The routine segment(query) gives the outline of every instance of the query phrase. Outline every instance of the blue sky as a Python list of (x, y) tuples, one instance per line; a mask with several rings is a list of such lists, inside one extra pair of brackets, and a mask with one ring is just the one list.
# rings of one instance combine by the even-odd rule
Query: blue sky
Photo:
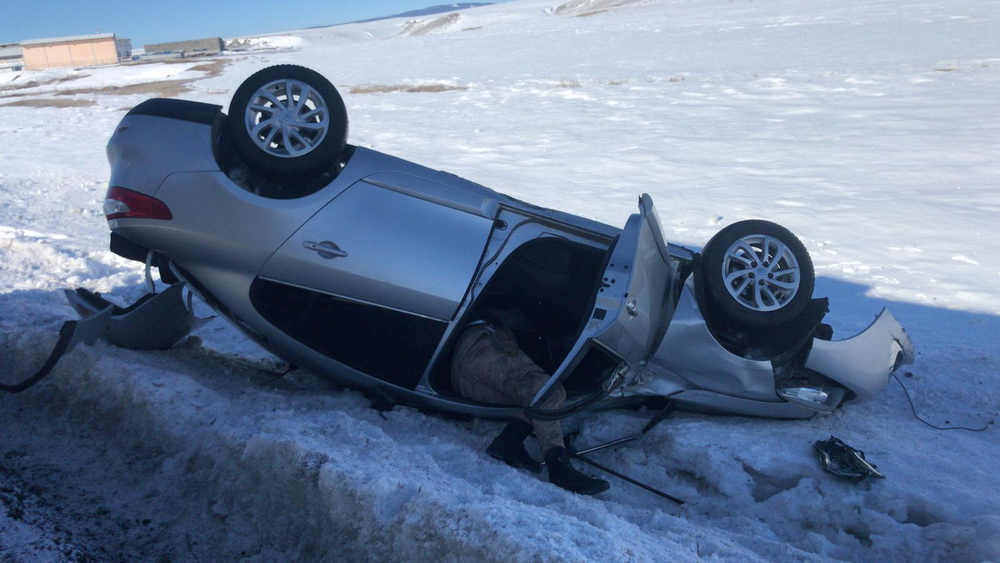
[(445, 0), (211, 0), (161, 0), (152, 2), (140, 0), (4, 0), (0, 13), (0, 44), (19, 42), (25, 40), (113, 32), (120, 38), (132, 39), (133, 48), (141, 48), (144, 44), (218, 36), (227, 38), (354, 21), (399, 13), (449, 3)]

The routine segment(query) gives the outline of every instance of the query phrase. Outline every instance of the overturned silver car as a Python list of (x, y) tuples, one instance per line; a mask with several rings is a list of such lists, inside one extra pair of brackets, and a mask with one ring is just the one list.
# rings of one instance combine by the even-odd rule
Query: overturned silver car
[[(517, 308), (531, 321), (516, 337), (526, 353), (552, 377), (532, 402), (533, 416), (561, 417), (593, 405), (618, 406), (670, 401), (690, 409), (779, 418), (806, 418), (879, 393), (895, 369), (914, 360), (913, 344), (889, 311), (883, 311), (865, 332), (845, 340), (832, 340), (830, 327), (823, 322), (828, 300), (813, 298), (814, 272), (807, 250), (790, 231), (767, 221), (741, 221), (719, 231), (700, 252), (665, 242), (651, 197), (640, 196), (637, 212), (618, 228), (523, 202), (458, 177), (347, 143), (347, 117), (343, 101), (331, 83), (310, 69), (286, 65), (263, 69), (246, 80), (233, 97), (227, 116), (218, 105), (154, 98), (135, 107), (122, 120), (106, 148), (112, 172), (105, 206), (113, 251), (159, 270), (162, 281), (186, 286), (244, 332), (278, 356), (355, 388), (378, 392), (404, 404), (481, 416), (508, 417), (518, 409), (461, 398), (449, 383), (450, 355), (460, 330), (487, 308)], [(169, 327), (151, 346), (168, 345), (191, 324), (185, 301), (172, 294), (170, 307), (148, 307), (157, 311), (146, 324)], [(537, 407), (558, 383), (570, 396), (559, 412), (545, 412)], [(81, 292), (71, 301), (84, 316), (102, 309), (101, 301)], [(138, 309), (117, 316), (134, 324)]]

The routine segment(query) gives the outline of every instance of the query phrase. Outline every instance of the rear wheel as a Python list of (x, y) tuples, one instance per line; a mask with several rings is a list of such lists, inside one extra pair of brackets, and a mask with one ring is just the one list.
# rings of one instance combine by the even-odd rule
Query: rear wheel
[(324, 77), (311, 69), (294, 65), (279, 65), (262, 69), (245, 80), (234, 95), (229, 108), (228, 131), (237, 152), (246, 166), (268, 178), (280, 181), (308, 180), (333, 166), (346, 145), (348, 126), (346, 107), (335, 87)]
[(705, 247), (702, 256), (703, 277), (705, 284), (706, 296), (714, 310), (739, 324), (750, 327), (772, 327), (787, 323), (802, 312), (811, 298), (815, 283), (814, 269), (806, 248), (790, 231), (774, 223), (758, 220), (737, 222), (725, 228), (713, 237)]

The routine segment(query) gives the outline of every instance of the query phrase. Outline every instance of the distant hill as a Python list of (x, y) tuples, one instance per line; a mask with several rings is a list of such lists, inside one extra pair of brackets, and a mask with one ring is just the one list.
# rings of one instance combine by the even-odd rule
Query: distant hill
[(334, 24), (310, 27), (309, 29), (314, 29), (326, 27), (332, 27), (340, 25), (345, 25), (349, 23), (364, 23), (389, 19), (408, 17), (416, 17), (432, 15), (445, 12), (455, 11), (491, 5), (493, 3), (454, 3), (452, 4), (438, 5), (422, 9), (409, 11), (397, 14), (390, 15), (351, 22), (346, 22), (342, 24)]

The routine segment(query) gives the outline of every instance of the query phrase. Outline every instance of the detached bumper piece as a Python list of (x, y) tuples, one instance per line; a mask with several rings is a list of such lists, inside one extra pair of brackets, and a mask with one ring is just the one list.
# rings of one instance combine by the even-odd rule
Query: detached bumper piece
[(0, 384), (0, 392), (18, 393), (31, 387), (47, 375), (64, 355), (80, 343), (91, 345), (102, 337), (114, 345), (137, 350), (168, 349), (209, 319), (197, 319), (183, 298), (184, 283), (177, 283), (160, 293), (147, 295), (131, 306), (124, 308), (114, 305), (97, 294), (81, 288), (74, 291), (65, 290), (67, 300), (80, 316), (80, 320), (65, 321), (60, 330), (60, 337), (43, 366), (31, 376), (15, 384)]
[(65, 294), (70, 304), (84, 320), (98, 314), (109, 313), (110, 319), (104, 337), (107, 341), (117, 346), (137, 350), (163, 350), (169, 348), (186, 336), (203, 321), (195, 318), (184, 301), (182, 293), (185, 283), (178, 283), (157, 294), (148, 294), (134, 304), (126, 308), (116, 306), (97, 294), (81, 288), (74, 291), (66, 290)]
[(62, 357), (80, 343), (91, 345), (99, 339), (106, 331), (111, 321), (111, 308), (78, 321), (74, 320), (64, 322), (60, 330), (60, 335), (58, 340), (43, 366), (31, 376), (15, 384), (0, 384), (0, 391), (11, 393), (19, 393), (35, 385), (51, 371)]
[(852, 448), (836, 437), (831, 436), (828, 440), (818, 441), (814, 443), (824, 470), (843, 478), (856, 482), (861, 482), (870, 477), (885, 478), (885, 475), (878, 471), (876, 466), (866, 461), (864, 452)]

